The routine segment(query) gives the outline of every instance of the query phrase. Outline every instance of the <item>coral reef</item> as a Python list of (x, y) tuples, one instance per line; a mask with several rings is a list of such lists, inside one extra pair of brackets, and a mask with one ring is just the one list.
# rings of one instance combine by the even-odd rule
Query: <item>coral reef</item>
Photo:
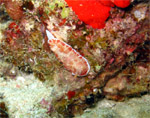
[[(0, 104), (2, 99), (3, 103), (4, 102), (6, 107), (8, 111), (6, 112), (8, 113), (10, 118), (22, 117), (26, 118), (27, 117), (43, 117), (47, 118), (50, 116), (46, 113), (48, 112), (48, 108), (44, 106), (41, 102), (43, 98), (50, 101), (50, 100), (52, 96), (49, 96), (52, 90), (52, 88), (45, 84), (44, 84), (33, 76), (34, 75), (30, 75), (24, 74), (22, 73), (21, 75), (17, 76), (15, 80), (6, 80), (2, 78), (0, 78), (0, 95), (3, 95), (3, 98), (0, 98)], [(2, 113), (1, 109), (0, 108), (0, 113)], [(2, 117), (0, 118), (4, 118), (6, 117)], [(4, 112), (3, 113), (4, 115)]]
[(128, 101), (122, 102), (117, 102), (109, 100), (107, 100), (105, 99), (99, 102), (98, 103), (96, 107), (96, 108), (92, 109), (94, 108), (90, 108), (86, 110), (85, 110), (84, 114), (80, 116), (76, 116), (75, 118), (89, 118), (93, 117), (98, 118), (110, 118), (108, 117), (119, 118), (149, 118), (150, 111), (148, 110), (150, 110), (149, 106), (149, 102), (148, 102), (150, 98), (148, 95), (144, 95), (146, 96), (142, 96), (140, 100), (140, 98), (133, 98)]
[[(5, 25), (5, 27), (0, 27), (0, 34), (2, 34), (0, 38), (0, 58), (8, 63), (12, 63), (4, 66), (0, 70), (0, 75), (6, 78), (10, 78), (15, 80), (18, 74), (16, 70), (18, 69), (29, 74), (33, 73), (36, 77), (40, 79), (42, 84), (46, 83), (54, 88), (52, 92), (53, 98), (49, 99), (43, 98), (40, 102), (43, 108), (48, 110), (47, 115), (51, 116), (72, 117), (78, 114), (82, 114), (86, 108), (93, 106), (100, 100), (104, 98), (111, 99), (118, 101), (122, 101), (134, 96), (138, 96), (149, 93), (150, 89), (150, 57), (149, 53), (150, 53), (149, 6), (148, 1), (143, 2), (136, 0), (129, 2), (125, 7), (117, 0), (113, 3), (103, 3), (104, 1), (101, 4), (111, 7), (108, 19), (104, 17), (103, 22), (107, 21), (103, 29), (95, 29), (93, 28), (81, 18), (74, 8), (69, 7), (65, 0), (43, 0), (39, 1), (33, 0), (26, 0), (22, 1), (18, 0), (4, 1), (2, 0), (0, 8), (0, 16), (1, 26)], [(70, 67), (71, 53), (74, 52), (82, 57), (90, 65), (90, 69), (83, 77), (77, 76), (77, 74), (74, 75), (70, 72), (75, 72), (74, 68)], [(52, 49), (52, 43), (57, 44), (60, 50), (64, 52), (67, 51), (65, 56), (59, 53), (58, 59), (55, 50), (56, 46)], [(49, 31), (57, 40), (50, 41), (50, 38), (46, 36), (46, 31)], [(80, 71), (80, 65), (76, 66), (77, 71)], [(37, 93), (38, 85), (35, 91), (31, 86), (32, 91)], [(19, 11), (15, 16), (14, 13), (15, 10)], [(69, 68), (64, 66), (69, 64)], [(72, 61), (76, 61), (74, 57)], [(40, 104), (36, 100), (36, 104)], [(70, 59), (69, 62), (65, 60)], [(66, 42), (64, 43), (58, 43), (60, 42)], [(67, 48), (67, 46), (72, 48)]]

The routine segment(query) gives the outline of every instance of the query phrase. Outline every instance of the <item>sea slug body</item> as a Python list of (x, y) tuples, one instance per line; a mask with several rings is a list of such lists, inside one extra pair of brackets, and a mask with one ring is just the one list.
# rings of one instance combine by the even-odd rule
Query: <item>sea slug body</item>
[(74, 49), (69, 45), (62, 41), (56, 38), (54, 38), (52, 34), (47, 30), (46, 29), (46, 33), (48, 38), (48, 43), (51, 49), (55, 54), (58, 59), (62, 62), (65, 68), (71, 72), (72, 72), (73, 75), (82, 76), (86, 76), (90, 70), (90, 66), (87, 60), (88, 59), (86, 59), (82, 56)]

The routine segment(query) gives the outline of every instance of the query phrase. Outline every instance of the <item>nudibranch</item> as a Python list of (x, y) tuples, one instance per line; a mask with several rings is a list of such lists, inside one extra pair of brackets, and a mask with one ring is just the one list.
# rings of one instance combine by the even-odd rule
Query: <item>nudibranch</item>
[(85, 58), (81, 55), (74, 49), (71, 46), (59, 39), (58, 38), (58, 37), (55, 38), (52, 33), (48, 30), (46, 30), (46, 32), (48, 39), (48, 43), (50, 47), (50, 48), (56, 56), (60, 62), (62, 62), (65, 68), (71, 72), (72, 72), (73, 75), (81, 76), (85, 76), (89, 73), (90, 69), (90, 66), (86, 58)]

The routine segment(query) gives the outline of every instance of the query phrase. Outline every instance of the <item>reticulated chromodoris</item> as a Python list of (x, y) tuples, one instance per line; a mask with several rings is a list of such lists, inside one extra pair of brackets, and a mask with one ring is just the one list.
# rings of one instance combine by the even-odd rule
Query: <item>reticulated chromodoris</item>
[(87, 59), (82, 56), (74, 49), (69, 45), (64, 42), (63, 41), (56, 38), (54, 38), (54, 37), (47, 29), (46, 32), (48, 39), (48, 43), (51, 49), (59, 60), (63, 63), (64, 67), (71, 72), (72, 72), (73, 75), (82, 76), (83, 76), (87, 75), (90, 70), (90, 66), (87, 60)]

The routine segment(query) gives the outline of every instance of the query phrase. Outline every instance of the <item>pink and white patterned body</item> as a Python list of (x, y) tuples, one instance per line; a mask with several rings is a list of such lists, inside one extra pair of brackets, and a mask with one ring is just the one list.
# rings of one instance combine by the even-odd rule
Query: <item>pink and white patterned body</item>
[(87, 60), (88, 59), (86, 59), (82, 56), (74, 49), (69, 45), (64, 42), (63, 41), (56, 38), (54, 38), (54, 37), (47, 29), (46, 32), (48, 39), (48, 43), (51, 49), (55, 54), (58, 59), (62, 62), (65, 68), (71, 72), (72, 72), (73, 75), (82, 76), (83, 76), (87, 75), (90, 70), (90, 66)]

